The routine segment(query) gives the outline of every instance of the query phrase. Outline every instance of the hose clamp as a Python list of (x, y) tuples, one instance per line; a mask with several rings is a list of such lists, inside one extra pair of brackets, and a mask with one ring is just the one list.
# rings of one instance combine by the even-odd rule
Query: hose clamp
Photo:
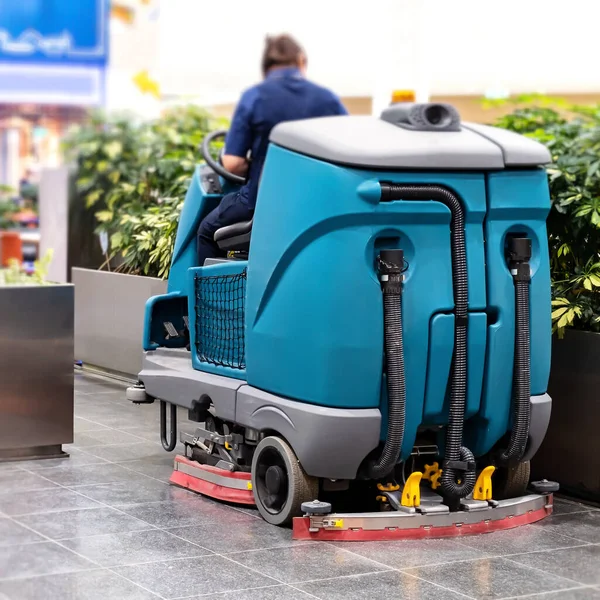
[(476, 463), (472, 461), (443, 460), (443, 469), (451, 469), (455, 470), (468, 472), (475, 471), (476, 467)]
[(514, 281), (518, 281), (531, 282), (531, 271), (529, 263), (524, 262), (522, 263), (513, 264), (511, 268), (511, 273), (513, 277)]

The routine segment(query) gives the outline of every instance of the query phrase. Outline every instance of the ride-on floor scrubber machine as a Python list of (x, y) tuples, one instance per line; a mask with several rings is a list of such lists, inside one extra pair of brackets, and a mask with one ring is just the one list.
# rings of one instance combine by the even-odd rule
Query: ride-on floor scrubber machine
[(166, 450), (176, 447), (177, 406), (184, 407), (199, 426), (194, 434), (182, 433), (186, 456), (177, 456), (172, 482), (217, 498), (256, 505), (264, 519), (275, 525), (293, 524), (296, 538), (355, 539), (449, 535), (505, 528), (541, 519), (552, 510), (553, 482), (529, 482), (529, 462), (543, 440), (550, 417), (551, 399), (547, 394), (551, 338), (549, 258), (545, 223), (550, 204), (545, 165), (551, 158), (540, 144), (505, 130), (462, 122), (453, 106), (441, 104), (395, 104), (379, 117), (339, 116), (284, 123), (273, 129), (253, 220), (218, 229), (214, 239), (228, 257), (197, 266), (195, 237), (199, 223), (227, 191), (244, 182), (211, 157), (209, 144), (225, 132), (207, 135), (202, 148), (205, 163), (197, 168), (183, 205), (166, 294), (151, 298), (146, 306), (143, 369), (127, 397), (137, 403), (161, 401), (161, 439)]

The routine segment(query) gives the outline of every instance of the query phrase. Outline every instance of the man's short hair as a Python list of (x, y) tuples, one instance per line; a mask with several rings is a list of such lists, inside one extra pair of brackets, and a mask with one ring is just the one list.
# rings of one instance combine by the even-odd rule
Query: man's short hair
[(264, 76), (271, 68), (276, 67), (294, 66), (298, 64), (301, 57), (306, 57), (305, 53), (301, 45), (291, 36), (286, 34), (275, 36), (267, 36), (262, 59), (262, 71)]

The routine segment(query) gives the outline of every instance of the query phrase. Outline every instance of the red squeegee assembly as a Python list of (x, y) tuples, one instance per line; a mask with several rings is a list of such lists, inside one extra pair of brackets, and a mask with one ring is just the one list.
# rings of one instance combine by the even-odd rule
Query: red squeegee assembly
[[(294, 519), (292, 537), (296, 540), (329, 541), (376, 541), (435, 538), (474, 535), (509, 529), (536, 522), (550, 515), (553, 507), (553, 494), (532, 494), (508, 500), (485, 502), (468, 502), (457, 512), (440, 512), (441, 505), (430, 505), (425, 502), (423, 506), (407, 510), (365, 513), (323, 514), (308, 514)], [(255, 502), (252, 489), (251, 474), (247, 472), (231, 471), (199, 463), (182, 456), (176, 456), (170, 483), (215, 499), (236, 504), (255, 506)]]
[(175, 459), (174, 470), (169, 480), (171, 484), (223, 501), (240, 504), (249, 505), (255, 505), (252, 489), (251, 474), (244, 472), (231, 472), (224, 469), (198, 463), (178, 454)]

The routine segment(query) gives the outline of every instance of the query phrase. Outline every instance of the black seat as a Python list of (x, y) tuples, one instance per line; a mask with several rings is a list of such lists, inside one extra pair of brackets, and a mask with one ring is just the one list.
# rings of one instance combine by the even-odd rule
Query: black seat
[(249, 248), (253, 219), (252, 220), (232, 224), (221, 228), (216, 231), (214, 235), (214, 239), (217, 243), (220, 249), (226, 251), (235, 251), (248, 252)]

